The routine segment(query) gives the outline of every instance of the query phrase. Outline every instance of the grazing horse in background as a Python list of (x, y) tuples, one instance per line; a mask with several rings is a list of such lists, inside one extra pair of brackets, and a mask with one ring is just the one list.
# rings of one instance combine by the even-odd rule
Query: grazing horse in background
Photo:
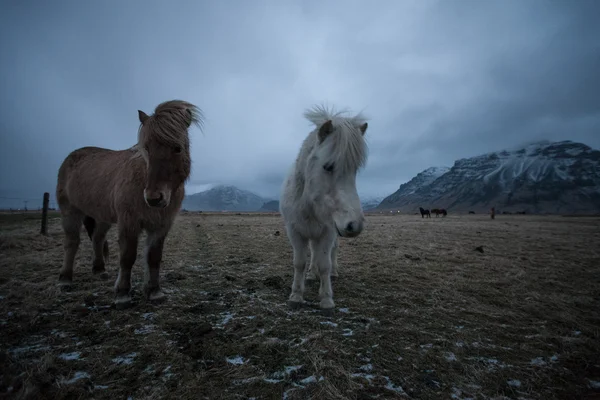
[(309, 243), (312, 250), (313, 270), (319, 275), (320, 283), (319, 293), (320, 307), (326, 315), (331, 314), (335, 306), (331, 282), (332, 267), (337, 265), (337, 245), (338, 237), (356, 237), (363, 231), (364, 217), (356, 186), (357, 171), (367, 163), (367, 147), (364, 137), (368, 124), (362, 115), (344, 116), (344, 112), (336, 112), (317, 105), (303, 114), (315, 127), (304, 140), (298, 155), (285, 180), (282, 189), (280, 209), (293, 250), (294, 277), (288, 304), (293, 309), (301, 306), (304, 301), (306, 257)]
[(424, 209), (421, 207), (419, 207), (420, 212), (422, 216), (423, 219), (426, 214), (429, 217), (427, 218), (431, 218), (430, 210), (426, 209)]
[(118, 308), (130, 307), (131, 270), (136, 259), (139, 235), (143, 230), (147, 232), (144, 294), (149, 301), (160, 301), (165, 297), (159, 286), (159, 271), (165, 239), (180, 208), (184, 195), (184, 184), (190, 175), (191, 165), (188, 129), (193, 123), (200, 127), (202, 123), (200, 110), (192, 104), (178, 99), (159, 104), (152, 116), (138, 110), (140, 124), (137, 144), (128, 149), (118, 151), (95, 147), (84, 147), (73, 151), (65, 159), (59, 169), (56, 195), (61, 214), (64, 233), (64, 259), (58, 281), (63, 287), (72, 285), (74, 260), (80, 243), (80, 230), (83, 223), (92, 241), (94, 253), (92, 272), (104, 279), (108, 278), (105, 268), (108, 246), (105, 238), (112, 224), (118, 223), (118, 239), (120, 254), (120, 269), (115, 285), (115, 302)]
[(447, 211), (444, 209), (438, 209), (436, 208), (431, 210), (431, 213), (435, 213), (437, 218), (441, 213), (444, 218), (447, 214)]

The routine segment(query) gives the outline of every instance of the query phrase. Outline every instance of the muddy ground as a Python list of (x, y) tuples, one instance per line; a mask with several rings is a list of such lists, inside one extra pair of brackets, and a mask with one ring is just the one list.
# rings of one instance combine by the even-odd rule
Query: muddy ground
[(279, 215), (191, 214), (180, 215), (167, 241), (160, 281), (169, 298), (161, 305), (148, 304), (141, 296), (142, 267), (141, 246), (134, 272), (134, 307), (120, 312), (111, 306), (118, 254), (114, 227), (110, 235), (109, 281), (99, 281), (91, 274), (91, 244), (83, 234), (71, 292), (61, 291), (56, 285), (62, 258), (62, 234), (57, 216), (49, 220), (49, 237), (39, 236), (39, 219), (0, 216), (0, 398), (97, 399), (175, 398), (180, 399), (357, 399), (380, 398), (451, 399), (587, 399), (600, 398), (600, 219), (551, 216), (499, 216), (493, 221), (481, 214), (424, 219), (414, 215), (368, 215), (366, 231), (358, 238), (340, 240), (340, 278), (334, 282), (335, 316), (326, 318), (318, 311), (317, 286), (307, 287), (307, 308), (291, 312), (286, 304), (292, 280), (292, 253)]

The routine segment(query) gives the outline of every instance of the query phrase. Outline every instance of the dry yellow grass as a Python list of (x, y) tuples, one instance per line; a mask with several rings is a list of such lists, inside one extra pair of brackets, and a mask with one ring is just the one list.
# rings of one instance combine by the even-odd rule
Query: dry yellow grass
[(285, 306), (292, 280), (291, 250), (279, 215), (187, 214), (179, 216), (166, 245), (161, 281), (169, 300), (161, 305), (147, 304), (141, 296), (141, 246), (134, 272), (135, 307), (120, 312), (111, 307), (118, 254), (114, 227), (110, 235), (110, 281), (98, 281), (91, 274), (91, 245), (83, 233), (71, 292), (62, 292), (56, 286), (62, 255), (60, 220), (50, 219), (48, 237), (38, 236), (39, 220), (0, 219), (0, 397), (64, 399), (83, 398), (274, 399), (455, 398), (574, 399), (599, 397), (600, 387), (600, 219), (527, 216), (498, 216), (493, 221), (481, 214), (424, 219), (414, 215), (368, 215), (366, 231), (356, 239), (340, 240), (340, 278), (334, 282), (335, 316), (327, 319), (318, 312), (317, 286), (307, 287), (308, 307), (292, 312)]

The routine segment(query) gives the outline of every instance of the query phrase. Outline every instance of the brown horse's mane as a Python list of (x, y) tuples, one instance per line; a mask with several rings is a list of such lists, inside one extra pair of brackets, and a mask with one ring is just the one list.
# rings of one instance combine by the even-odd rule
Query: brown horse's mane
[(181, 135), (181, 132), (187, 132), (187, 128), (193, 124), (202, 130), (203, 126), (203, 115), (200, 109), (196, 106), (188, 102), (180, 100), (172, 100), (161, 103), (156, 107), (154, 113), (142, 124), (141, 122), (138, 131), (138, 143), (132, 147), (139, 152), (135, 155), (140, 155), (144, 150), (144, 143), (151, 141), (157, 141), (172, 146), (179, 146), (187, 149), (189, 145), (189, 137), (186, 135)]

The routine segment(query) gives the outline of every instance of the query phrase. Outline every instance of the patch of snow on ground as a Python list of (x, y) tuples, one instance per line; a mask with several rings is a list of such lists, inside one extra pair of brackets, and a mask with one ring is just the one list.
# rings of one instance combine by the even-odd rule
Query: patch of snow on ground
[(102, 390), (107, 389), (110, 387), (106, 385), (94, 385), (94, 390)]
[(342, 313), (349, 313), (349, 309), (347, 308), (339, 308), (338, 311)]
[(375, 377), (376, 376), (372, 374), (358, 373), (353, 373), (349, 376), (353, 378), (360, 377), (361, 377), (367, 380), (370, 385), (372, 381)]
[(68, 334), (60, 331), (56, 329), (52, 329), (51, 334), (56, 337), (63, 338), (65, 338), (69, 336)]
[(445, 354), (445, 357), (447, 361), (457, 361), (457, 359), (454, 353), (450, 352), (449, 352)]
[(240, 365), (244, 364), (245, 361), (244, 358), (238, 355), (239, 356), (225, 358), (227, 359), (225, 360), (230, 364), (236, 365)]
[(429, 343), (429, 344), (420, 345), (421, 349), (427, 349), (432, 348), (433, 344)]
[(521, 386), (521, 382), (518, 380), (509, 380), (508, 379), (507, 384), (512, 387), (517, 387), (517, 388)]
[(145, 335), (143, 334), (148, 334), (154, 331), (154, 329), (155, 325), (144, 325), (143, 327), (134, 330), (134, 334), (138, 335), (140, 334)]
[[(313, 375), (310, 376), (299, 381), (302, 385), (306, 385), (311, 383), (315, 383), (317, 382), (317, 378)], [(324, 377), (321, 377), (321, 381), (323, 378)]]
[(373, 367), (371, 363), (364, 365), (360, 367), (358, 368), (363, 371), (368, 372), (373, 370)]
[(112, 359), (113, 362), (119, 365), (124, 364), (124, 365), (128, 365), (132, 364), (134, 359), (137, 355), (137, 352), (133, 352), (129, 354), (124, 356), (119, 356)]
[(278, 383), (282, 381), (282, 379), (266, 378), (263, 379), (264, 382), (273, 384)]
[(66, 384), (72, 384), (82, 379), (88, 379), (91, 377), (90, 376), (87, 372), (81, 371), (77, 371), (73, 376), (71, 379), (62, 381)]
[(544, 357), (538, 357), (536, 358), (531, 360), (530, 364), (532, 365), (541, 366), (546, 364), (546, 363), (543, 358)]
[(581, 331), (574, 331), (573, 334), (574, 336), (578, 336), (581, 335)]
[(220, 314), (224, 317), (222, 321), (217, 325), (221, 326), (225, 325), (230, 322), (233, 318), (234, 314), (232, 314), (229, 312), (225, 312)]
[(600, 381), (596, 381), (590, 380), (588, 378), (589, 384), (587, 385), (591, 388), (596, 389), (600, 389)]
[(384, 387), (389, 390), (401, 394), (405, 393), (404, 392), (403, 388), (401, 386), (397, 386), (394, 384), (393, 383), (389, 377), (385, 376), (382, 377), (387, 381), (386, 385)]
[(50, 347), (39, 344), (35, 344), (35, 345), (26, 346), (10, 349), (9, 352), (14, 355), (31, 352), (36, 352), (50, 350)]
[(162, 380), (164, 381), (168, 380), (175, 375), (174, 373), (170, 372), (171, 367), (170, 365), (163, 369), (162, 374)]
[(353, 330), (348, 328), (344, 328), (342, 335), (345, 336), (353, 336)]
[(59, 355), (59, 358), (69, 361), (70, 360), (75, 360), (80, 359), (81, 353), (82, 352), (73, 352), (69, 353), (63, 353)]
[[(276, 380), (279, 381), (289, 375), (293, 372), (300, 370), (303, 366), (304, 365), (296, 365), (292, 366), (285, 366), (283, 371), (278, 371), (274, 373), (271, 376), (276, 379), (271, 379), (274, 381)], [(275, 383), (276, 382), (271, 382), (271, 383)]]
[(152, 312), (147, 312), (149, 313), (144, 313), (142, 314), (142, 318), (145, 320), (153, 320), (155, 316), (156, 315)]
[(339, 324), (329, 321), (323, 321), (325, 322), (320, 322), (320, 324), (324, 325), (328, 325), (333, 327), (337, 327), (338, 325)]

